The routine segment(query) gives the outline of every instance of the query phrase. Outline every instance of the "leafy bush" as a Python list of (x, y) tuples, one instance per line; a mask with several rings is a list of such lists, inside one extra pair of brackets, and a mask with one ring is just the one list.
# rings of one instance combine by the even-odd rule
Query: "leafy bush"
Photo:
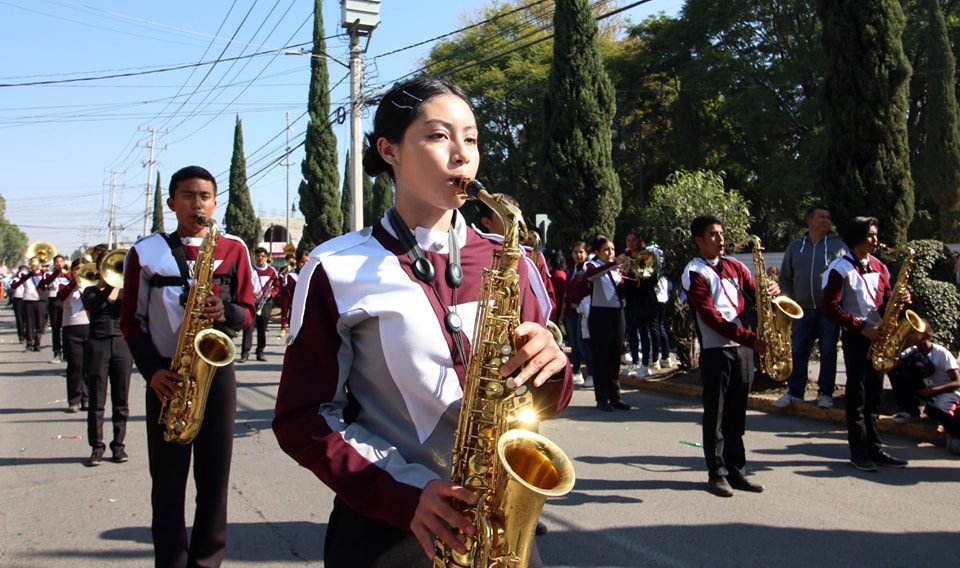
[[(913, 248), (915, 252), (913, 269), (908, 283), (911, 293), (913, 303), (910, 307), (933, 325), (936, 332), (935, 341), (956, 351), (960, 346), (960, 290), (956, 285), (952, 252), (942, 242), (935, 240), (918, 240), (909, 242), (907, 246)], [(891, 269), (891, 278), (895, 281), (905, 259), (904, 255), (883, 254), (881, 257)]]

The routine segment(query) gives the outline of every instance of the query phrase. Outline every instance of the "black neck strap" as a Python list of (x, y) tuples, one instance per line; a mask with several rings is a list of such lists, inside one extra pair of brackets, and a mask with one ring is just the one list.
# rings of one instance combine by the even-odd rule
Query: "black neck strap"
[[(433, 281), (435, 277), (435, 271), (433, 266), (423, 253), (408, 227), (397, 212), (395, 207), (388, 211), (388, 219), (412, 264), (414, 275), (425, 284)], [(463, 281), (463, 273), (460, 264), (460, 256), (459, 247), (454, 234), (457, 211), (454, 211), (448, 234), (448, 253), (446, 277), (447, 285), (453, 289), (460, 287)]]

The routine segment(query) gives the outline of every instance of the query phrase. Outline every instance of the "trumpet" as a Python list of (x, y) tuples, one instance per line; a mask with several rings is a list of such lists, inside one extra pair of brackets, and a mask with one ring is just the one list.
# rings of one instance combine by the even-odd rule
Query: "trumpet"
[(621, 266), (621, 270), (625, 272), (631, 272), (636, 275), (636, 280), (646, 280), (653, 277), (657, 273), (658, 258), (654, 252), (647, 250), (641, 250), (636, 257), (628, 258)]
[(123, 273), (123, 269), (125, 257), (128, 251), (126, 247), (120, 247), (109, 251), (103, 254), (99, 261), (99, 270), (105, 282), (113, 288), (122, 289), (124, 284)]

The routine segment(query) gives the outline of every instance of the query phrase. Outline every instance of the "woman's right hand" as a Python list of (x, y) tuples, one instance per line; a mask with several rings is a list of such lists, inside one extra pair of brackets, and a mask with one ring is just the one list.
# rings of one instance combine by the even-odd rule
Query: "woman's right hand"
[(175, 396), (177, 385), (183, 380), (178, 373), (167, 369), (159, 369), (152, 376), (149, 383), (150, 388), (155, 392), (163, 403)]
[(410, 528), (430, 561), (434, 559), (435, 553), (433, 537), (439, 538), (450, 547), (461, 553), (467, 552), (465, 546), (449, 527), (451, 527), (468, 536), (474, 536), (475, 529), (471, 521), (450, 506), (449, 499), (456, 499), (469, 505), (476, 505), (477, 497), (464, 487), (440, 480), (433, 480), (426, 485), (421, 493), (418, 505), (410, 524)]

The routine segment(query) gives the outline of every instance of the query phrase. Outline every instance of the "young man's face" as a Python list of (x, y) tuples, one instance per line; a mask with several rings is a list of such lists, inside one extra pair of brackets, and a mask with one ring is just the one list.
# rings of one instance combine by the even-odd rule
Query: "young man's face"
[(878, 228), (876, 225), (871, 225), (868, 230), (866, 238), (860, 243), (854, 247), (854, 250), (861, 255), (867, 254), (871, 254), (876, 251), (879, 245)]
[(62, 271), (63, 266), (64, 264), (64, 260), (63, 258), (58, 256), (59, 257), (55, 257), (54, 262), (54, 271), (58, 272)]
[(191, 235), (196, 235), (203, 232), (204, 228), (197, 219), (202, 215), (205, 220), (212, 219), (216, 206), (216, 193), (212, 182), (198, 178), (189, 178), (178, 183), (173, 196), (167, 199), (167, 205), (176, 215), (178, 223), (178, 230), (182, 230)]
[(255, 254), (255, 258), (256, 264), (260, 267), (266, 267), (268, 257), (266, 252), (258, 252)]
[(702, 237), (695, 237), (694, 240), (700, 251), (700, 256), (707, 259), (712, 259), (717, 258), (723, 254), (725, 246), (723, 227), (719, 224), (711, 224), (706, 229)]

